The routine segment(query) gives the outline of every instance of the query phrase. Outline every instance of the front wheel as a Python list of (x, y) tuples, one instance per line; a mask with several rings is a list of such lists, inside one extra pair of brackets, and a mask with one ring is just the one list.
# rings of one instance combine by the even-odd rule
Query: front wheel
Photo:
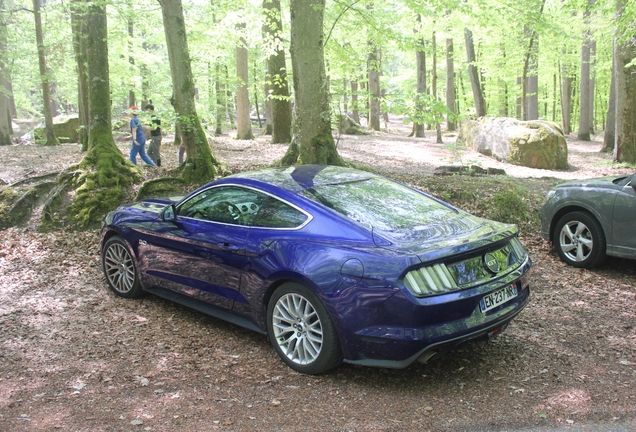
[(102, 250), (102, 261), (103, 269), (108, 285), (117, 295), (127, 298), (138, 298), (144, 293), (139, 282), (137, 268), (132, 255), (129, 250), (127, 245), (123, 238), (119, 236), (115, 236), (107, 240)]
[(558, 254), (561, 259), (568, 264), (580, 268), (590, 268), (600, 265), (605, 259), (606, 255), (605, 251), (606, 247), (605, 237), (602, 228), (596, 219), (587, 213), (576, 211), (564, 215), (555, 226), (554, 244)]
[(337, 367), (342, 362), (342, 355), (335, 327), (322, 303), (308, 288), (296, 283), (285, 283), (275, 291), (268, 305), (267, 312), (267, 323), (269, 336), (276, 351), (286, 364), (298, 372), (308, 374), (318, 374)]

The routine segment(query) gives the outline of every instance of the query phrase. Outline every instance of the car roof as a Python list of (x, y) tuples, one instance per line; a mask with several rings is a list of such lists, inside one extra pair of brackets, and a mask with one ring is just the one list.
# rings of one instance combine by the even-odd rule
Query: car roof
[(297, 165), (299, 166), (279, 167), (266, 168), (261, 170), (244, 172), (232, 175), (224, 178), (224, 182), (233, 179), (243, 179), (257, 181), (265, 183), (297, 193), (303, 190), (329, 185), (334, 185), (367, 180), (379, 177), (372, 173), (350, 168), (327, 165)]

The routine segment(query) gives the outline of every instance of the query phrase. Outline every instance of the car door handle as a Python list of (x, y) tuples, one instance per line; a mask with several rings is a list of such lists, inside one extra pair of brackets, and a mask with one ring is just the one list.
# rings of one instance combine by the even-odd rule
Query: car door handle
[(230, 250), (234, 251), (239, 249), (238, 246), (235, 245), (227, 242), (222, 242), (224, 243), (219, 243), (218, 246), (224, 249)]

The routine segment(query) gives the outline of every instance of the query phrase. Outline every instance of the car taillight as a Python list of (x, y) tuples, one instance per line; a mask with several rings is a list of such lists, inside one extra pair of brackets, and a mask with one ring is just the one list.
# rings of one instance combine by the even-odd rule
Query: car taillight
[(422, 297), (437, 294), (451, 292), (459, 289), (454, 279), (444, 264), (437, 264), (430, 266), (424, 267), (408, 272), (404, 279), (404, 283), (411, 293), (417, 297)]

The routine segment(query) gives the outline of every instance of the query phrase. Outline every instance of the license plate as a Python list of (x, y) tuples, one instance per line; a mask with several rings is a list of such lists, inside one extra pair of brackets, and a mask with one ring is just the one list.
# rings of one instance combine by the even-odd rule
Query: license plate
[(483, 297), (480, 302), (480, 307), (482, 312), (485, 312), (498, 306), (504, 303), (517, 296), (518, 292), (516, 286), (511, 285), (504, 288), (489, 294)]

